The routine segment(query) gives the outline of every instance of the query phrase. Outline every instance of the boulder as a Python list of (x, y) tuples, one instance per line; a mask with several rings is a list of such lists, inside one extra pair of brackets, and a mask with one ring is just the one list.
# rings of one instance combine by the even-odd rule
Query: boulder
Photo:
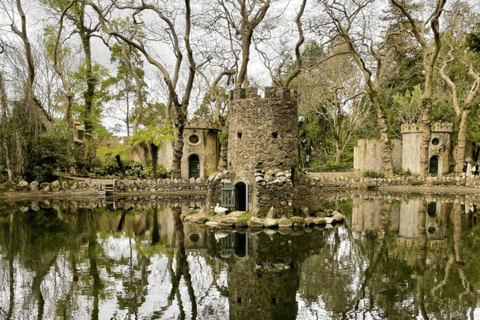
[(314, 226), (315, 224), (312, 218), (308, 217), (309, 218), (305, 218), (305, 225), (308, 226)]
[(263, 228), (264, 226), (263, 221), (258, 218), (254, 216), (253, 217), (252, 216), (248, 222), (248, 227), (251, 228)]
[(266, 216), (266, 218), (271, 219), (276, 219), (276, 211), (274, 207), (272, 206), (269, 210)]
[(237, 221), (236, 219), (235, 226), (237, 228), (244, 228), (248, 227), (248, 221), (245, 219), (238, 219)]
[(32, 181), (30, 184), (30, 190), (34, 191), (38, 190), (39, 184), (37, 181)]
[(41, 190), (46, 192), (50, 191), (50, 187), (49, 183), (45, 182), (41, 183), (39, 187), (40, 187)]
[(210, 220), (208, 217), (203, 216), (199, 216), (195, 219), (195, 223), (200, 224), (204, 224)]
[(340, 213), (337, 213), (333, 216), (333, 220), (336, 222), (343, 222), (345, 219), (344, 215)]
[(52, 190), (56, 191), (60, 190), (60, 184), (58, 180), (55, 180), (52, 184)]
[(305, 226), (305, 219), (302, 217), (298, 217), (294, 216), (296, 217), (291, 217), (290, 219), (294, 228), (304, 228)]
[(278, 227), (281, 228), (291, 228), (292, 226), (292, 221), (284, 216), (282, 218), (278, 220)]
[(224, 228), (230, 228), (235, 226), (235, 224), (236, 220), (231, 218), (226, 218), (228, 219), (221, 220), (219, 223), (219, 227)]
[(316, 217), (318, 218), (314, 218), (312, 219), (315, 225), (325, 225), (326, 223), (326, 219), (322, 217)]
[(302, 216), (304, 218), (306, 218), (310, 216), (309, 213), (309, 211), (308, 207), (305, 206), (301, 208)]
[(324, 217), (326, 224), (330, 224), (334, 223), (333, 217), (326, 217), (325, 219)]
[(27, 190), (31, 189), (30, 188), (30, 185), (25, 181), (23, 180), (18, 183), (18, 189), (22, 191)]
[(270, 218), (266, 218), (264, 221), (263, 225), (267, 228), (276, 228), (278, 227), (278, 223), (276, 219)]

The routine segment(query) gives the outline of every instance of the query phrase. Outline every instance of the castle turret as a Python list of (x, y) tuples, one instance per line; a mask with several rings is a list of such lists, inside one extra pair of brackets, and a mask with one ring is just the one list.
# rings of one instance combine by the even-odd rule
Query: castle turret
[(288, 170), (297, 166), (297, 91), (284, 88), (268, 87), (265, 91), (265, 98), (260, 98), (257, 93), (257, 88), (239, 89), (232, 91), (230, 97), (228, 155), (228, 170), (236, 172), (238, 177), (254, 182), (254, 176), (255, 170), (267, 170), (271, 169)]
[[(449, 171), (449, 160), (451, 149), (451, 136), (453, 131), (453, 127), (451, 123), (433, 123), (431, 129), (431, 138), (429, 146), (429, 171), (432, 176), (441, 176)], [(413, 175), (420, 175), (420, 161), (422, 130), (421, 124), (404, 124), (401, 126), (402, 140), (402, 166), (404, 170), (410, 170)]]

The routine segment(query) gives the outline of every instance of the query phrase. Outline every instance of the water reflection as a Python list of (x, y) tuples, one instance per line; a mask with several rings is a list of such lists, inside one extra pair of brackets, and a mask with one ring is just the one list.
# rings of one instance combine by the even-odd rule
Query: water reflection
[(475, 199), (456, 198), (446, 199), (423, 198), (395, 199), (391, 197), (366, 199), (325, 200), (325, 206), (342, 211), (347, 217), (346, 224), (328, 229), (321, 228), (280, 232), (268, 230), (259, 232), (208, 229), (201, 225), (181, 223), (181, 214), (201, 205), (197, 203), (169, 204), (147, 201), (107, 203), (46, 201), (27, 203), (0, 203), (0, 318), (13, 319), (345, 319), (361, 318), (392, 319), (418, 318), (429, 319), (471, 319), (480, 316), (477, 299), (480, 283), (479, 261), (480, 229), (477, 225)]

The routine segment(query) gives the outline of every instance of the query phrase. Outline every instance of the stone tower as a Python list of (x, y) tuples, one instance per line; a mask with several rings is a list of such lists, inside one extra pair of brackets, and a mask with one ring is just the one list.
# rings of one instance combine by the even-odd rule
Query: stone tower
[[(265, 98), (258, 97), (257, 88), (239, 89), (232, 91), (230, 98), (228, 150), (228, 177), (221, 178), (223, 182), (218, 196), (210, 192), (212, 202), (216, 198), (220, 198), (223, 205), (229, 207), (233, 210), (254, 212), (260, 216), (264, 216), (271, 207), (275, 208), (278, 215), (292, 216), (293, 210), (293, 177), (297, 163), (297, 94), (295, 90), (272, 87), (265, 89)], [(231, 195), (227, 194), (230, 187)], [(226, 197), (232, 201), (225, 201)]]
[(294, 181), (297, 177), (296, 171), (298, 150), (297, 145), (297, 91), (284, 88), (269, 87), (265, 89), (265, 98), (258, 97), (257, 88), (239, 89), (232, 91), (230, 95), (229, 116), (228, 156), (227, 170), (209, 176), (209, 184), (206, 208), (207, 212), (212, 212), (217, 202), (233, 211), (249, 211), (262, 218), (273, 207), (276, 215), (289, 217), (293, 215)]
[[(431, 138), (429, 146), (429, 171), (431, 175), (437, 176), (441, 176), (449, 171), (451, 147), (451, 136), (453, 131), (453, 127), (451, 123), (433, 123), (431, 133)], [(401, 126), (402, 140), (402, 168), (405, 170), (410, 170), (413, 175), (420, 175), (420, 166), (421, 138), (422, 134), (421, 125), (417, 124), (404, 124)]]
[(297, 166), (297, 91), (283, 88), (269, 87), (265, 89), (265, 98), (260, 98), (257, 94), (257, 88), (239, 89), (233, 91), (230, 96), (228, 152), (228, 170), (236, 172), (238, 178), (244, 179), (253, 183), (255, 170), (290, 170)]

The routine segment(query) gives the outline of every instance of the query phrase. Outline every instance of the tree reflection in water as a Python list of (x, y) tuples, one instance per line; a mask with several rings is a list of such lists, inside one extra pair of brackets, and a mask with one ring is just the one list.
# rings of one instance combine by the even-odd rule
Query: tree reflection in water
[(180, 215), (189, 208), (176, 205), (141, 204), (115, 209), (110, 206), (94, 208), (86, 202), (45, 201), (29, 203), (0, 203), (0, 318), (13, 319), (255, 319), (338, 319), (361, 318), (398, 319), (412, 318), (435, 319), (474, 318), (475, 312), (480, 313), (477, 298), (480, 286), (480, 234), (475, 211), (470, 211), (471, 204), (480, 202), (466, 197), (451, 199), (415, 198), (399, 201), (392, 198), (362, 200), (356, 197), (352, 200), (332, 202), (347, 215), (347, 224), (333, 228), (291, 232), (287, 234), (271, 231), (252, 232), (216, 231), (201, 226), (181, 223)]

